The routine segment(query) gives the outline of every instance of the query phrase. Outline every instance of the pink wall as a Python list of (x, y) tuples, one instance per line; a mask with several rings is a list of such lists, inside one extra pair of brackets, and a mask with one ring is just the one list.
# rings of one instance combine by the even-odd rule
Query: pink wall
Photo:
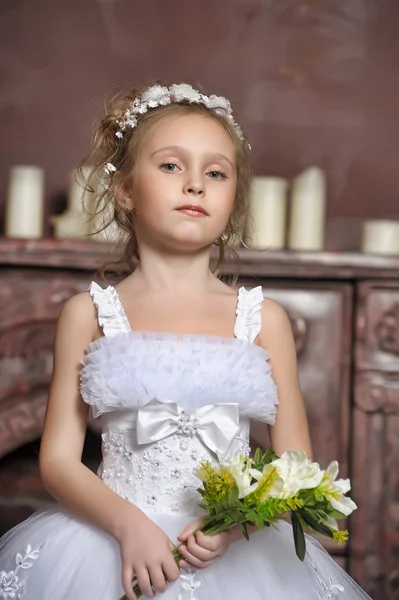
[(101, 108), (105, 94), (123, 84), (135, 85), (155, 79), (182, 80), (188, 77), (201, 83), (208, 91), (228, 95), (252, 140), (256, 170), (260, 174), (276, 174), (291, 177), (307, 165), (317, 163), (326, 168), (329, 178), (329, 210), (332, 217), (399, 216), (399, 79), (397, 75), (399, 60), (399, 4), (398, 0), (192, 0), (36, 0), (32, 2), (3, 0), (0, 9), (1, 68), (0, 125), (2, 135), (0, 179), (0, 206), (4, 207), (9, 167), (15, 164), (36, 164), (45, 167), (48, 199), (52, 202), (67, 183), (68, 172), (88, 149), (93, 118)]

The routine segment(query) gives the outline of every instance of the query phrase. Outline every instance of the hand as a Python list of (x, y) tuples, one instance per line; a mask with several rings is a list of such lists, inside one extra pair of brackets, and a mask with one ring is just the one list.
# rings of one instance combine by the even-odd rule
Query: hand
[(144, 595), (150, 598), (154, 597), (154, 588), (156, 592), (162, 592), (166, 590), (168, 582), (176, 581), (179, 577), (179, 569), (173, 557), (172, 553), (174, 546), (166, 534), (140, 510), (132, 506), (132, 511), (128, 513), (124, 530), (118, 540), (121, 548), (122, 566), (122, 582), (125, 593), (129, 600), (137, 600), (136, 596), (133, 591), (132, 580), (136, 577), (141, 590)]
[(183, 558), (179, 563), (179, 567), (193, 569), (201, 569), (209, 566), (226, 553), (231, 541), (231, 536), (229, 531), (224, 532), (213, 536), (208, 536), (200, 531), (195, 532), (204, 520), (203, 516), (192, 523), (178, 536), (178, 540), (185, 543), (185, 545), (178, 546), (179, 551)]

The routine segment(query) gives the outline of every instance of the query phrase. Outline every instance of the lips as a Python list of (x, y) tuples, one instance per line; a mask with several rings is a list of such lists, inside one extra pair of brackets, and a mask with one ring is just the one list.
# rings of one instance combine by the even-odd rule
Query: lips
[(191, 205), (184, 205), (175, 209), (180, 212), (184, 212), (186, 214), (193, 216), (209, 216), (208, 212), (201, 206), (199, 205), (193, 205), (189, 204)]

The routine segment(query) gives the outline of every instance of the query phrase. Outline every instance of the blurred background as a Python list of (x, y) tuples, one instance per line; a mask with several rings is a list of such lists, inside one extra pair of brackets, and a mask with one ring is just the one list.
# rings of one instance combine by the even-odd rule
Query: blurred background
[[(37, 466), (37, 455), (51, 369), (54, 329), (59, 310), (69, 296), (85, 289), (110, 251), (110, 243), (57, 232), (50, 217), (68, 211), (71, 172), (89, 149), (94, 120), (101, 115), (106, 95), (159, 80), (198, 83), (208, 92), (227, 96), (251, 141), (259, 192), (253, 202), (259, 237), (247, 240), (247, 248), (238, 249), (242, 284), (262, 283), (266, 294), (280, 301), (289, 313), (294, 331), (316, 458), (322, 462), (339, 458), (342, 472), (352, 477), (353, 497), (360, 507), (349, 523), (351, 538), (347, 546), (328, 550), (378, 600), (399, 599), (399, 95), (399, 1), (395, 0), (177, 0), (140, 2), (133, 0), (1, 0), (0, 7), (1, 88), (0, 93), (0, 279), (0, 534), (50, 500), (41, 486)], [(24, 232), (20, 230), (24, 186), (18, 188), (16, 166), (38, 166), (41, 195), (39, 231), (28, 231), (38, 213), (28, 218)], [(84, 459), (94, 470), (99, 461), (99, 425), (90, 424)], [(280, 239), (268, 241), (267, 223), (282, 227)], [(302, 187), (297, 177), (313, 168), (310, 185)], [(263, 431), (254, 429), (255, 443), (261, 443)], [(14, 206), (16, 223), (5, 223)], [(226, 267), (226, 275), (237, 267), (234, 261)]]

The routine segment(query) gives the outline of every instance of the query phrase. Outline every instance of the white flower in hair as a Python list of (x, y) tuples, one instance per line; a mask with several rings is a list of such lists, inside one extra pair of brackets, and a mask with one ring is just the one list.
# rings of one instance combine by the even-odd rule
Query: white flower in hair
[(224, 111), (229, 115), (232, 113), (232, 110), (230, 102), (224, 97), (220, 96), (212, 95), (207, 98), (207, 102), (206, 103), (207, 107), (216, 111), (221, 108)]
[(109, 175), (113, 174), (111, 173), (117, 171), (116, 167), (111, 163), (109, 162), (105, 165), (103, 166), (103, 170)]
[(131, 106), (125, 113), (124, 117), (116, 121), (118, 128), (115, 134), (117, 138), (123, 138), (124, 133), (129, 126), (132, 130), (136, 127), (141, 116), (145, 114), (150, 109), (168, 105), (172, 103), (186, 102), (202, 104), (216, 113), (226, 117), (232, 125), (240, 141), (244, 139), (241, 129), (235, 121), (232, 114), (232, 109), (229, 101), (224, 97), (213, 95), (209, 97), (203, 94), (198, 90), (194, 89), (190, 84), (183, 83), (181, 84), (173, 84), (168, 88), (164, 86), (156, 85), (152, 86), (143, 92), (141, 96), (135, 98)]
[(175, 102), (180, 102), (185, 100), (191, 102), (201, 102), (204, 97), (199, 91), (195, 89), (189, 84), (183, 84), (175, 84), (170, 87), (170, 92), (172, 95)]
[(158, 85), (154, 85), (146, 90), (141, 97), (141, 101), (147, 103), (149, 107), (155, 107), (160, 104), (165, 105), (170, 103), (170, 95), (169, 91), (167, 87)]

